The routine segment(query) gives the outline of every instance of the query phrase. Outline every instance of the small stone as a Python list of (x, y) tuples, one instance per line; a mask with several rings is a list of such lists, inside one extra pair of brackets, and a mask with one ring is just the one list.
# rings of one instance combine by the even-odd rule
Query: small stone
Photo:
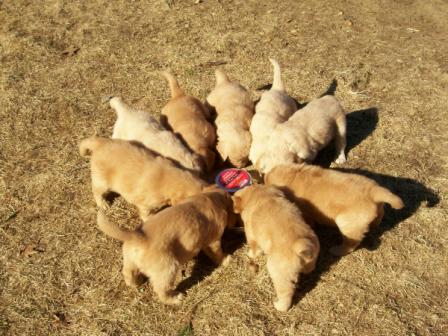
[(198, 4), (202, 3), (202, 0), (194, 0), (196, 1), (193, 3)]

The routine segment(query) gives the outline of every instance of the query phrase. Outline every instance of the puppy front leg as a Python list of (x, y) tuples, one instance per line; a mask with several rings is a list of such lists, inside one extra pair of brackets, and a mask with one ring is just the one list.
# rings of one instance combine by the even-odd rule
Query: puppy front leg
[(219, 265), (223, 264), (222, 265), (226, 266), (230, 262), (231, 258), (229, 255), (225, 256), (222, 251), (221, 244), (221, 242), (222, 241), (218, 240), (213, 242), (203, 249), (204, 253), (216, 264)]
[(338, 154), (338, 156), (336, 160), (335, 159), (335, 163), (340, 164), (342, 164), (346, 162), (345, 150), (346, 146), (346, 121), (345, 116), (344, 116), (337, 119), (336, 120), (337, 131), (336, 132), (336, 150)]
[(268, 258), (267, 265), (268, 271), (271, 277), (277, 297), (277, 300), (273, 303), (275, 308), (279, 311), (283, 312), (287, 312), (291, 306), (293, 297), (295, 290), (296, 285), (295, 285), (298, 280), (298, 274), (297, 278), (291, 279), (289, 276), (292, 270), (288, 270), (282, 269), (279, 265), (279, 260), (275, 260), (269, 256)]
[(250, 240), (248, 243), (249, 247), (247, 254), (250, 260), (249, 261), (249, 268), (252, 273), (256, 273), (258, 270), (258, 265), (255, 263), (255, 259), (262, 254), (262, 251), (254, 240)]

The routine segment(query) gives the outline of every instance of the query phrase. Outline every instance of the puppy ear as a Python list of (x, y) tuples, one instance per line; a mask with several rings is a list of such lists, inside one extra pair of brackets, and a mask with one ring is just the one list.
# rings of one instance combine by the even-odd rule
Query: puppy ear
[(237, 214), (241, 213), (242, 209), (241, 205), (242, 201), (241, 197), (234, 195), (233, 197), (232, 195), (233, 207), (233, 211)]

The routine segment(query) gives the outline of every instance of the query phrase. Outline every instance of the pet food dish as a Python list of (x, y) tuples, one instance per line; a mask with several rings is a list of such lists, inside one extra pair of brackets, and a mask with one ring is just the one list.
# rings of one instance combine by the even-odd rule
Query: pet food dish
[(252, 184), (252, 179), (250, 175), (246, 170), (242, 169), (233, 168), (229, 168), (222, 171), (216, 176), (215, 183), (221, 188), (229, 192), (235, 192), (243, 188)]

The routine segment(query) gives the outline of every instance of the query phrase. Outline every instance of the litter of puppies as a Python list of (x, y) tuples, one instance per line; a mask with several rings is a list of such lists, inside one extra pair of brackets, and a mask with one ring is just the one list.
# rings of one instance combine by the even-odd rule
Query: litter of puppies
[[(202, 251), (217, 265), (227, 265), (232, 259), (222, 253), (221, 240), (225, 229), (234, 227), (240, 217), (247, 240), (250, 269), (256, 270), (255, 257), (265, 254), (267, 258), (267, 268), (277, 296), (273, 306), (280, 311), (289, 311), (299, 277), (314, 270), (321, 246), (312, 226), (318, 224), (338, 227), (343, 237), (342, 245), (329, 248), (332, 253), (340, 256), (351, 252), (358, 247), (370, 227), (380, 223), (384, 214), (383, 205), (388, 202), (395, 210), (405, 206), (400, 198), (368, 178), (311, 165), (319, 151), (335, 140), (338, 164), (345, 163), (346, 125), (345, 111), (339, 101), (333, 96), (324, 96), (314, 100), (300, 110), (296, 103), (286, 92), (278, 62), (271, 58), (274, 69), (273, 86), (263, 93), (258, 103), (253, 104), (247, 89), (228, 77), (222, 69), (216, 70), (216, 85), (204, 102), (183, 92), (172, 72), (164, 72), (171, 91), (171, 98), (162, 111), (163, 122), (159, 122), (147, 112), (129, 106), (119, 97), (113, 97), (109, 103), (118, 115), (111, 138), (91, 137), (80, 142), (79, 150), (82, 156), (90, 155), (92, 188), (94, 199), (99, 209), (97, 220), (99, 228), (107, 235), (123, 242), (123, 276), (127, 285), (136, 286), (139, 273), (148, 277), (159, 299), (166, 304), (180, 304), (184, 295), (176, 291), (175, 280), (180, 267)], [(246, 183), (232, 196), (225, 190), (206, 181), (207, 176), (218, 164), (222, 167), (224, 162), (240, 169), (251, 163), (263, 174), (266, 185)], [(105, 197), (111, 192), (117, 193), (138, 209), (143, 224), (134, 231), (125, 230), (109, 222), (104, 212), (109, 205)]]

